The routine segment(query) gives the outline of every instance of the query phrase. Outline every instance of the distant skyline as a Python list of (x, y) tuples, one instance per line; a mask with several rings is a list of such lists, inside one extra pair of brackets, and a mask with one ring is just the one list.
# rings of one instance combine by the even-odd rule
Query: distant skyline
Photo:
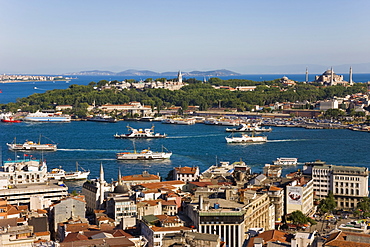
[(102, 1), (92, 0), (88, 1), (76, 0), (57, 1), (41, 0), (1, 0), (0, 31), (0, 74), (60, 74), (91, 70), (106, 70), (117, 72), (129, 69), (157, 71), (161, 73), (169, 71), (203, 71), (225, 69), (243, 74), (304, 73), (307, 66), (310, 73), (320, 74), (331, 67), (338, 73), (348, 73), (349, 67), (353, 66), (353, 73), (370, 73), (370, 40), (368, 11), (370, 7), (370, 0), (359, 0), (295, 1), (291, 0), (233, 1), (210, 0), (196, 1), (192, 0), (184, 1), (163, 0), (155, 1), (142, 0), (136, 1), (116, 0)]

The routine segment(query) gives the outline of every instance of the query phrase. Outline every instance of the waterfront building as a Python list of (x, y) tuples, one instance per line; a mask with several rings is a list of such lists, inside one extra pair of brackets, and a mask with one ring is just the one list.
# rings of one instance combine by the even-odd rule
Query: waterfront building
[(292, 176), (293, 181), (289, 183), (286, 187), (286, 196), (285, 194), (286, 202), (286, 214), (289, 214), (293, 212), (298, 210), (302, 212), (305, 216), (311, 216), (315, 213), (314, 198), (314, 188), (313, 183), (314, 185), (313, 179), (309, 176), (303, 176), (297, 172)]
[(173, 180), (178, 180), (186, 182), (190, 182), (195, 181), (198, 179), (199, 173), (199, 167), (175, 167), (173, 171)]
[(315, 194), (318, 199), (325, 198), (331, 190), (337, 202), (337, 208), (342, 209), (352, 209), (357, 207), (357, 203), (364, 197), (369, 196), (368, 183), (368, 168), (366, 167), (342, 166), (332, 165), (322, 161), (311, 162), (306, 163), (303, 168), (303, 173), (312, 176)]
[[(66, 186), (55, 183), (49, 183), (47, 176), (47, 167), (46, 162), (35, 159), (31, 159), (31, 155), (29, 159), (4, 161), (2, 166), (0, 168), (0, 198), (6, 199), (9, 204), (13, 204), (30, 205), (31, 201), (32, 201), (38, 205), (43, 205), (38, 208), (44, 208), (61, 199), (68, 195), (68, 189)], [(29, 156), (25, 153), (25, 157)]]
[(105, 112), (107, 112), (118, 111), (123, 113), (124, 114), (131, 114), (132, 116), (136, 114), (143, 117), (146, 116), (152, 116), (153, 114), (151, 106), (147, 106), (143, 105), (142, 106), (140, 102), (129, 102), (131, 103), (120, 105), (116, 105), (106, 104), (101, 106), (95, 107)]

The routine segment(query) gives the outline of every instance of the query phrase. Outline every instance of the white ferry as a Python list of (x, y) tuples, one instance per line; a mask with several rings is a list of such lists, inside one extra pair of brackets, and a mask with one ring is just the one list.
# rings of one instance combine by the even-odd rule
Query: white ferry
[(38, 112), (33, 113), (29, 113), (28, 115), (24, 117), (24, 121), (37, 122), (70, 122), (71, 120), (71, 119), (70, 115), (63, 114), (59, 112), (57, 113), (45, 113), (37, 111)]
[(272, 128), (270, 126), (269, 128), (261, 127), (259, 125), (241, 124), (236, 128), (226, 128), (226, 132), (271, 132), (272, 130)]
[(10, 151), (56, 151), (57, 149), (57, 144), (41, 144), (39, 140), (38, 144), (32, 141), (26, 141), (22, 144), (18, 144), (16, 143), (16, 139), (13, 139), (15, 140), (11, 143), (6, 143), (7, 146)]
[(119, 160), (145, 160), (164, 159), (168, 159), (171, 157), (172, 153), (173, 152), (154, 152), (149, 149), (145, 149), (140, 152), (136, 152), (136, 150), (132, 151), (128, 151), (122, 152), (116, 154), (116, 158)]
[(246, 134), (242, 134), (242, 136), (236, 137), (225, 137), (227, 143), (258, 143), (267, 142), (267, 137), (265, 136), (256, 136), (252, 135), (252, 136)]
[(166, 134), (154, 133), (154, 125), (149, 129), (136, 129), (129, 126), (126, 127), (130, 130), (130, 133), (126, 134), (117, 134), (117, 133), (113, 136), (116, 138), (164, 138), (167, 136)]
[(76, 163), (76, 171), (73, 171), (67, 172), (61, 168), (53, 168), (47, 175), (49, 180), (86, 180), (90, 172), (83, 169), (83, 171), (78, 170), (78, 163)]
[(275, 165), (289, 166), (290, 165), (297, 165), (298, 163), (298, 159), (296, 158), (278, 158), (272, 163)]

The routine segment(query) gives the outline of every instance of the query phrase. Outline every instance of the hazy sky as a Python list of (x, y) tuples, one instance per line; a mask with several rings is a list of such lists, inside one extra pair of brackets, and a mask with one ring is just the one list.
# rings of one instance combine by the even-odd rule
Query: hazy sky
[(311, 0), (305, 1), (289, 0), (240, 0), (236, 1), (204, 0), (157, 0), (139, 1), (113, 0), (109, 1), (85, 0), (0, 0), (0, 73), (44, 73), (57, 74), (97, 69), (117, 72), (129, 69), (145, 69), (157, 72), (226, 69), (242, 73), (260, 73), (261, 67), (266, 67), (266, 73), (275, 66), (288, 70), (289, 66), (298, 65), (302, 67), (302, 74), (306, 66), (321, 65), (328, 67), (336, 65), (370, 63), (370, 0)]

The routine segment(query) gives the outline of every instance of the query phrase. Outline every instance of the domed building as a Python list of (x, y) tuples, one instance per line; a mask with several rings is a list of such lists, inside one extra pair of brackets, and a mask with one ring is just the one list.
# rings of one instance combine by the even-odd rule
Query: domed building
[(346, 85), (349, 83), (346, 81), (344, 81), (344, 79), (343, 75), (338, 75), (334, 73), (333, 68), (327, 70), (321, 75), (315, 76), (315, 82), (319, 83), (323, 85), (331, 86), (338, 85)]

